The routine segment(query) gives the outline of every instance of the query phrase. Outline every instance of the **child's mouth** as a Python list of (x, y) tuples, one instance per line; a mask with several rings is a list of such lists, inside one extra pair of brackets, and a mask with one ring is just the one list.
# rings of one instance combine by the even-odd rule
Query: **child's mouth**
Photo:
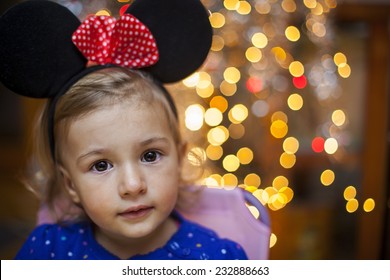
[(132, 207), (120, 213), (119, 212), (119, 216), (123, 217), (127, 219), (137, 219), (142, 218), (148, 215), (153, 209), (153, 208), (154, 207), (141, 205), (142, 206)]

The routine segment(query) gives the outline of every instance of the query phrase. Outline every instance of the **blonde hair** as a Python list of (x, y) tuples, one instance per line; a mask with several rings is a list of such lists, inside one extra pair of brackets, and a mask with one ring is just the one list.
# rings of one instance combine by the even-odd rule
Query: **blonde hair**
[[(28, 186), (49, 209), (52, 218), (58, 222), (75, 219), (83, 217), (83, 211), (73, 203), (66, 193), (62, 184), (61, 175), (57, 167), (57, 161), (61, 162), (61, 152), (58, 148), (62, 137), (66, 133), (70, 123), (76, 119), (81, 117), (100, 108), (121, 102), (129, 101), (133, 104), (145, 104), (156, 102), (163, 110), (167, 118), (173, 138), (178, 149), (184, 144), (180, 131), (176, 109), (167, 91), (143, 72), (113, 67), (93, 72), (80, 79), (58, 100), (54, 117), (50, 116), (48, 103), (37, 121), (36, 132), (37, 136), (35, 140), (34, 154), (37, 167), (28, 179)], [(53, 118), (53, 131), (56, 142), (54, 153), (55, 160), (50, 148), (49, 137), (50, 130), (48, 125), (49, 118)], [(190, 181), (182, 177), (182, 185), (189, 185)]]

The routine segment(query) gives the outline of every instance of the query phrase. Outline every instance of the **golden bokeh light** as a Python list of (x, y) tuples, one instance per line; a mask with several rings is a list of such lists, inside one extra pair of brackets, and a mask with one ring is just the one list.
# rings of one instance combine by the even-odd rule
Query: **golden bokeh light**
[(212, 26), (212, 27), (217, 29), (223, 27), (225, 24), (226, 20), (223, 14), (219, 13), (220, 12), (215, 12), (210, 15), (209, 19)]
[(205, 84), (208, 82), (203, 81), (203, 83), (200, 83), (201, 87), (197, 86), (196, 89), (197, 94), (202, 98), (207, 98), (211, 96), (214, 92), (214, 88), (213, 84), (209, 83), (205, 88)]
[(253, 63), (259, 62), (262, 58), (262, 52), (259, 48), (255, 47), (249, 47), (246, 51), (245, 55), (248, 61), (249, 61)]
[(281, 139), (279, 138), (281, 138), (285, 137), (288, 132), (288, 127), (286, 123), (284, 121), (280, 120), (277, 120), (271, 123), (270, 131), (273, 137)]
[(209, 145), (206, 149), (206, 153), (207, 157), (211, 160), (219, 160), (223, 155), (223, 148), (220, 146)]
[(292, 42), (295, 42), (299, 40), (300, 38), (300, 32), (298, 28), (294, 26), (288, 26), (285, 31), (285, 35), (288, 40)]
[(279, 120), (280, 120), (286, 123), (288, 122), (288, 118), (286, 114), (285, 113), (281, 111), (276, 111), (278, 112), (274, 112), (271, 117), (271, 121), (273, 122)]
[(295, 164), (296, 162), (296, 158), (295, 154), (283, 153), (282, 154), (280, 157), (280, 161), (279, 159), (280, 164), (283, 168), (288, 169), (292, 168)]
[(268, 44), (268, 39), (266, 35), (264, 33), (258, 32), (253, 35), (251, 40), (253, 45), (258, 48), (262, 49), (266, 47)]
[(228, 83), (232, 84), (236, 84), (241, 78), (241, 74), (239, 70), (235, 67), (229, 67), (227, 68), (226, 68), (223, 74), (224, 78)]
[(241, 104), (237, 104), (233, 106), (233, 107), (229, 112), (228, 116), (230, 121), (235, 124), (241, 123), (242, 122), (247, 118), (249, 113), (247, 108), (245, 105)]
[(227, 155), (223, 160), (222, 164), (224, 169), (229, 172), (233, 172), (237, 170), (240, 166), (240, 163), (238, 157), (234, 155)]
[(278, 190), (282, 189), (284, 187), (288, 187), (289, 182), (287, 178), (284, 176), (280, 175), (280, 176), (275, 177), (272, 182), (272, 187)]
[(252, 162), (254, 155), (252, 150), (246, 147), (242, 147), (244, 148), (240, 148), (237, 153), (237, 158), (238, 156), (239, 161), (242, 165), (246, 165)]
[(299, 147), (299, 141), (294, 137), (287, 137), (283, 142), (283, 149), (286, 153), (290, 154), (294, 154), (298, 151)]
[(188, 87), (196, 87), (199, 82), (200, 78), (200, 76), (199, 72), (195, 72), (195, 73), (191, 75), (182, 81), (185, 86)]
[(211, 50), (217, 52), (217, 51), (221, 51), (224, 47), (225, 46), (225, 42), (223, 37), (218, 35), (213, 35)]
[(358, 208), (359, 207), (359, 203), (357, 199), (350, 199), (352, 200), (348, 200), (346, 204), (346, 208), (347, 212), (351, 213), (355, 212)]
[(300, 94), (294, 93), (289, 96), (287, 102), (288, 105), (291, 110), (296, 111), (300, 110), (303, 106), (303, 99)]
[(304, 68), (303, 64), (299, 61), (293, 61), (289, 66), (289, 70), (290, 74), (294, 77), (301, 77), (304, 73)]
[(273, 233), (271, 233), (270, 240), (269, 248), (271, 248), (275, 246), (277, 242), (277, 236)]
[(351, 69), (349, 65), (347, 64), (343, 64), (343, 65), (338, 67), (338, 71), (339, 75), (343, 78), (348, 78), (351, 74)]
[(228, 96), (232, 96), (236, 93), (237, 89), (237, 85), (235, 84), (229, 83), (225, 80), (221, 82), (220, 86), (220, 90), (223, 95)]
[(335, 175), (333, 171), (329, 169), (322, 171), (320, 178), (321, 183), (325, 186), (329, 186), (333, 183), (335, 179)]
[(346, 188), (345, 189), (343, 193), (344, 199), (348, 201), (349, 200), (354, 199), (356, 196), (356, 188), (353, 186), (349, 186)]
[(375, 203), (374, 199), (370, 198), (369, 198), (367, 199), (366, 199), (363, 205), (363, 208), (365, 212), (369, 212), (373, 211), (375, 207)]
[(281, 4), (282, 7), (284, 11), (288, 13), (292, 13), (296, 11), (297, 7), (295, 1), (296, 0), (283, 0)]
[(220, 112), (224, 113), (227, 110), (228, 106), (228, 101), (222, 96), (215, 96), (211, 99), (210, 103), (210, 107), (213, 108), (217, 108)]
[(197, 104), (193, 104), (188, 107), (185, 111), (185, 122), (186, 128), (192, 131), (196, 131), (200, 129), (203, 125), (204, 118), (204, 114), (205, 110), (204, 109), (201, 105)]
[(235, 175), (231, 173), (227, 173), (222, 176), (222, 184), (223, 186), (227, 186), (236, 187), (238, 184), (238, 179)]
[(228, 10), (236, 10), (238, 9), (240, 5), (239, 0), (224, 0), (223, 3), (224, 7)]
[(335, 110), (332, 114), (331, 119), (332, 117), (332, 122), (337, 126), (341, 126), (345, 124), (346, 119), (346, 115), (345, 115), (344, 111), (340, 110)]
[(211, 108), (207, 109), (204, 115), (204, 119), (206, 123), (210, 126), (217, 126), (222, 122), (223, 118), (222, 112), (219, 109), (215, 108)]
[(246, 175), (244, 179), (244, 184), (248, 186), (252, 186), (258, 188), (261, 184), (261, 180), (260, 176), (254, 173), (249, 173), (251, 174)]
[(314, 9), (315, 8), (317, 4), (317, 0), (303, 0), (303, 2), (306, 7), (310, 9)]
[(103, 9), (99, 10), (97, 13), (96, 11), (96, 16), (111, 16), (111, 14), (109, 10), (105, 9)]
[(250, 2), (248, 2), (244, 0), (245, 1), (239, 1), (239, 6), (237, 10), (238, 13), (242, 15), (247, 15), (251, 12), (252, 8), (250, 4), (248, 3)]
[(346, 54), (344, 54), (340, 52), (339, 52), (335, 54), (333, 58), (334, 62), (337, 66), (341, 66), (346, 64), (347, 63), (347, 59), (345, 55)]
[(220, 126), (210, 129), (207, 135), (208, 142), (211, 144), (216, 146), (221, 145), (227, 140), (229, 136), (229, 132), (228, 129), (223, 126)]

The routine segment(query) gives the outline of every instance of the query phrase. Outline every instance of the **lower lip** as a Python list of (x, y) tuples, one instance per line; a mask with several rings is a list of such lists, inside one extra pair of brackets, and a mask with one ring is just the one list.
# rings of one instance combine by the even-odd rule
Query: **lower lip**
[(143, 218), (150, 214), (153, 208), (146, 208), (137, 211), (129, 212), (119, 214), (120, 216), (129, 220), (135, 220)]

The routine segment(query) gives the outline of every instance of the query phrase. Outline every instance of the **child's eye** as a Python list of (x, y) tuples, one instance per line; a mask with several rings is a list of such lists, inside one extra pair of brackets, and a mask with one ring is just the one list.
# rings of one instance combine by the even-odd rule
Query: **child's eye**
[(93, 165), (91, 168), (92, 171), (99, 172), (104, 172), (112, 168), (113, 166), (109, 162), (105, 161), (99, 161), (94, 164)]
[(141, 161), (143, 162), (147, 162), (151, 163), (156, 161), (160, 159), (161, 155), (162, 154), (156, 151), (146, 151), (142, 156)]

